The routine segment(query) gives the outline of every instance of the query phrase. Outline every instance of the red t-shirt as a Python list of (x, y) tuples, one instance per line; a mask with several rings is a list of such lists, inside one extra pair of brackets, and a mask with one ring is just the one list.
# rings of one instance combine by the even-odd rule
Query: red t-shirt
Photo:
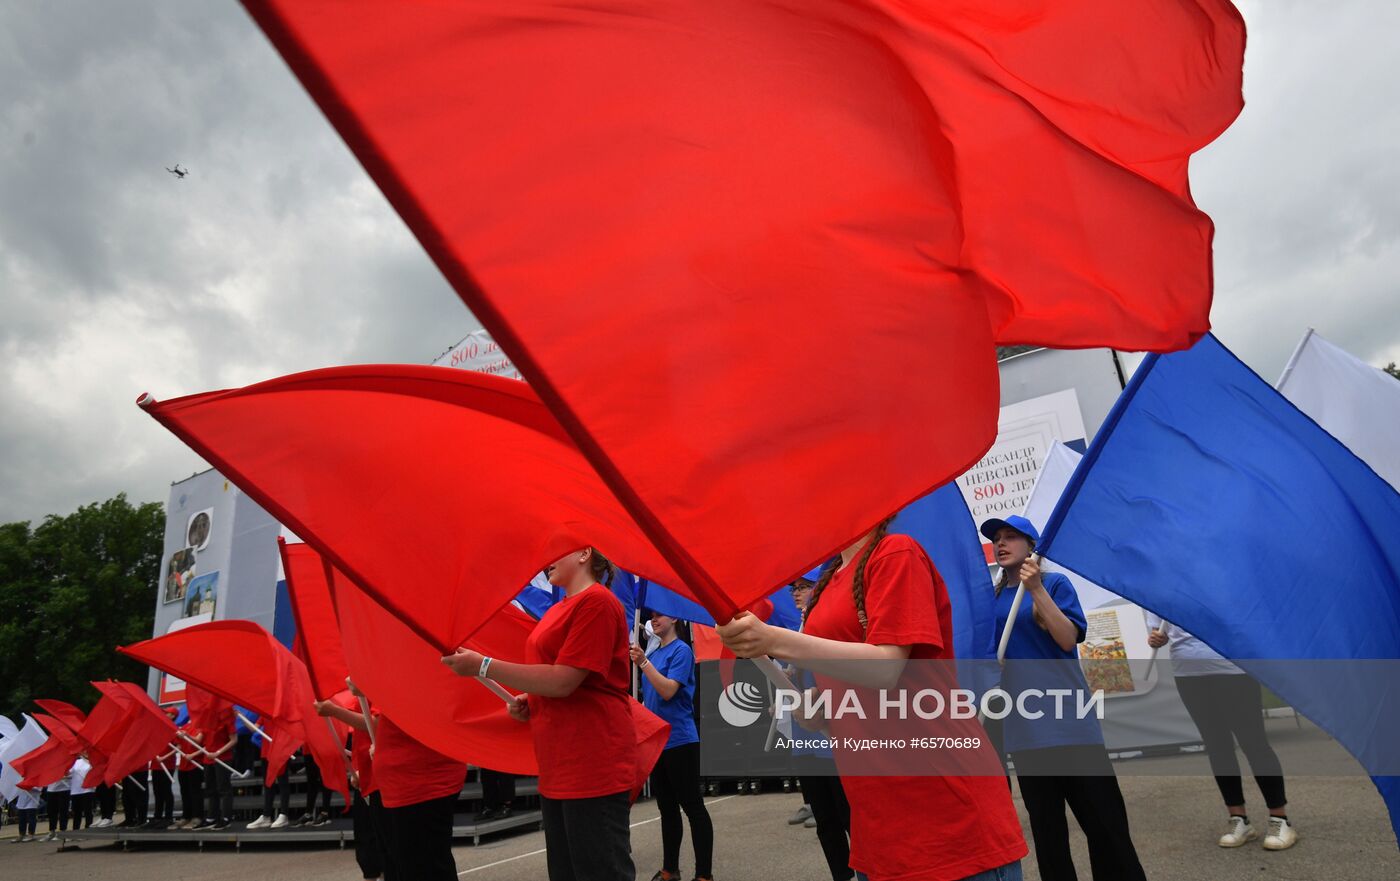
[(378, 785), (384, 807), (402, 807), (456, 794), (461, 790), (466, 774), (465, 763), (432, 750), (412, 738), (385, 716), (378, 718), (373, 765), (373, 778)]
[(621, 602), (604, 586), (595, 584), (553, 606), (533, 630), (526, 644), (527, 664), (561, 664), (589, 671), (574, 693), (564, 698), (529, 697), (531, 725), (540, 771), (538, 787), (541, 795), (555, 799), (589, 798), (630, 791), (636, 776), (636, 731), (631, 710), (627, 624)]
[[(878, 881), (952, 881), (1011, 863), (1028, 852), (1004, 777), (998, 776), (841, 776), (851, 808), (851, 867)], [(951, 609), (945, 584), (920, 545), (907, 535), (887, 535), (872, 553), (865, 570), (865, 605), (869, 631), (862, 633), (851, 588), (858, 558), (831, 579), (803, 629), (806, 633), (828, 639), (883, 645), (911, 645), (911, 659), (953, 659)], [(842, 719), (834, 720), (832, 733), (840, 737)]]

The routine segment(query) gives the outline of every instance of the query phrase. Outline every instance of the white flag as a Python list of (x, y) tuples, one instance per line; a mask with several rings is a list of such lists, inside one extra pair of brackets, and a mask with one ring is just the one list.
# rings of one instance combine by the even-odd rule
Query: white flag
[(4, 745), (0, 749), (0, 801), (8, 801), (17, 797), (19, 781), (22, 779), (9, 763), (29, 753), (47, 741), (48, 736), (33, 719), (25, 714), (23, 728), (12, 737), (6, 739)]
[(1346, 446), (1396, 489), (1400, 490), (1400, 395), (1400, 382), (1380, 369), (1367, 364), (1327, 341), (1310, 329), (1303, 338), (1278, 383), (1278, 390), (1296, 406)]

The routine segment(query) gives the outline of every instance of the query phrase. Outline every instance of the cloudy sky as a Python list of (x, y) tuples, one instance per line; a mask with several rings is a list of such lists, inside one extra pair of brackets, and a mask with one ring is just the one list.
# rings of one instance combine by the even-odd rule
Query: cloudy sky
[[(142, 390), (166, 398), (328, 365), (369, 362), (427, 363), (477, 325), (261, 34), (233, 0), (91, 2), (0, 0), (0, 522), (40, 518), (125, 491), (135, 501), (166, 500), (170, 483), (205, 466), (132, 404)], [(1400, 7), (1390, 0), (1251, 0), (1239, 3), (1251, 28), (1242, 119), (1192, 165), (1194, 196), (1217, 221), (1217, 294), (1213, 316), (1218, 335), (1267, 379), (1275, 379), (1306, 326), (1375, 365), (1400, 359)], [(191, 173), (180, 181), (165, 171), (177, 161)]]

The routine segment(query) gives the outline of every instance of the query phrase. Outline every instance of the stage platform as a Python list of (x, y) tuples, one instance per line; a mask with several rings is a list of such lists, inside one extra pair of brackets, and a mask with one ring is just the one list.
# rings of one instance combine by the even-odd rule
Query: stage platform
[[(281, 829), (247, 830), (247, 821), (237, 821), (222, 831), (168, 829), (160, 830), (111, 827), (59, 832), (57, 842), (61, 851), (66, 844), (81, 842), (99, 842), (120, 843), (124, 849), (136, 844), (182, 845), (194, 844), (202, 851), (206, 844), (232, 845), (235, 851), (246, 845), (334, 843), (343, 848), (354, 840), (352, 821), (342, 817), (320, 827), (292, 826)], [(532, 831), (542, 828), (541, 814), (537, 809), (515, 812), (509, 817), (474, 824), (468, 815), (459, 815), (453, 829), (454, 841), (469, 840), (473, 846), (479, 845), (483, 837), (519, 830)]]

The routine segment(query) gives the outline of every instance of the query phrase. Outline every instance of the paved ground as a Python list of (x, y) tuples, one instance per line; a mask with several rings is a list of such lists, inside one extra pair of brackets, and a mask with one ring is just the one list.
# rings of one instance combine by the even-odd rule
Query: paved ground
[[(1362, 776), (1291, 776), (1288, 781), (1291, 814), (1303, 838), (1294, 849), (1281, 853), (1265, 852), (1255, 844), (1231, 851), (1215, 846), (1222, 820), (1217, 791), (1209, 776), (1166, 776), (1180, 761), (1147, 759), (1118, 765), (1132, 823), (1134, 838), (1149, 878), (1188, 881), (1224, 881), (1236, 878), (1365, 881), (1400, 877), (1400, 855), (1383, 804), (1369, 780)], [(350, 850), (288, 846), (209, 849), (202, 853), (189, 846), (148, 846), (128, 851), (109, 845), (90, 845), (57, 853), (53, 843), (13, 844), (13, 825), (0, 832), (0, 878), (10, 881), (93, 878), (140, 881), (170, 878), (198, 878), (202, 881), (265, 881), (284, 878), (300, 881), (355, 880), (359, 875)], [(786, 825), (786, 819), (801, 801), (798, 794), (767, 794), (756, 796), (723, 796), (708, 800), (717, 833), (716, 876), (723, 881), (821, 881), (828, 877), (812, 830)], [(536, 881), (545, 877), (542, 833), (537, 832), (454, 849), (460, 874), (470, 881)], [(647, 880), (660, 865), (660, 835), (654, 803), (647, 800), (633, 809), (633, 848), (639, 879)], [(1317, 747), (1318, 735), (1308, 731), (1290, 733), (1273, 722), (1270, 727), (1286, 769), (1295, 750)], [(1073, 846), (1085, 881), (1090, 877), (1082, 837), (1075, 831)], [(1026, 864), (1026, 878), (1039, 880), (1032, 857)], [(683, 871), (694, 869), (688, 854), (683, 850)], [(1249, 782), (1245, 793), (1258, 800)]]

